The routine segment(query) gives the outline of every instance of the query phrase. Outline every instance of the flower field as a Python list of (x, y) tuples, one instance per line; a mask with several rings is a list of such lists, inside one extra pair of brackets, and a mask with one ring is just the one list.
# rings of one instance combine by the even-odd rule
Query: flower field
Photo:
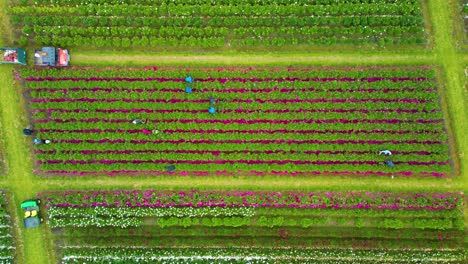
[(5, 193), (0, 191), (0, 264), (10, 264), (14, 263), (14, 255), (15, 247), (13, 241), (10, 216), (7, 210), (7, 199)]
[(393, 0), (336, 0), (332, 1), (326, 0), (281, 0), (222, 0), (213, 2), (209, 0), (123, 0), (119, 1), (105, 0), (24, 0), (14, 2), (10, 8), (11, 22), (20, 38), (19, 42), (22, 46), (34, 41), (37, 45), (109, 47), (119, 48), (140, 47), (149, 47), (169, 49), (178, 48), (234, 48), (264, 46), (273, 47), (287, 46), (297, 49), (297, 45), (312, 45), (329, 46), (338, 44), (357, 45), (367, 44), (390, 45), (398, 44), (407, 45), (420, 45), (426, 43), (426, 34), (424, 28), (424, 20), (420, 0), (397, 1)]
[(52, 229), (56, 252), (62, 263), (177, 263), (246, 263), (270, 263), (274, 262), (297, 263), (311, 262), (318, 263), (372, 263), (383, 261), (387, 263), (461, 263), (468, 258), (464, 250), (463, 194), (454, 192), (440, 193), (345, 192), (314, 192), (286, 191), (280, 192), (258, 191), (197, 191), (119, 190), (114, 191), (80, 191), (44, 192), (37, 195), (45, 202), (48, 224)]
[[(137, 174), (156, 175), (167, 174), (165, 167), (173, 165), (177, 168), (170, 174), (188, 175), (309, 175), (412, 176), (447, 177), (454, 173), (449, 150), (447, 133), (439, 96), (435, 70), (427, 67), (408, 67), (404, 68), (374, 67), (325, 68), (321, 67), (204, 67), (182, 68), (178, 67), (116, 68), (99, 69), (74, 67), (69, 69), (23, 69), (16, 75), (25, 85), (31, 113), (31, 120), (41, 139), (50, 139), (53, 143), (34, 146), (38, 167), (47, 174), (73, 175), (94, 175)], [(191, 94), (185, 91), (187, 84), (183, 79), (189, 75), (194, 77)], [(378, 155), (379, 150), (391, 149), (393, 156)], [(132, 124), (133, 119), (147, 120), (145, 124)], [(394, 168), (384, 165), (387, 159), (393, 160)], [(208, 112), (210, 105), (216, 108), (215, 115)], [(148, 133), (157, 129), (157, 134)]]

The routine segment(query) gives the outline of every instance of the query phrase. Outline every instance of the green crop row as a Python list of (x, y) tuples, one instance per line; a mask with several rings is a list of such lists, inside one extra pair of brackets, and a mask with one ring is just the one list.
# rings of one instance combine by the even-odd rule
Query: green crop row
[(131, 228), (101, 227), (71, 228), (64, 228), (61, 236), (69, 238), (90, 237), (133, 237), (137, 238), (166, 237), (185, 237), (190, 236), (204, 238), (216, 236), (229, 238), (233, 236), (252, 237), (258, 236), (287, 238), (291, 237), (342, 238), (350, 238), (389, 239), (404, 239), (427, 240), (450, 241), (463, 242), (464, 236), (463, 231), (458, 230), (454, 230), (412, 229), (408, 228), (400, 229), (388, 229), (367, 227), (363, 228), (357, 228), (354, 226), (339, 226), (341, 227), (328, 226), (324, 227), (316, 226), (312, 228), (292, 227), (273, 227), (245, 226), (241, 228), (224, 226), (216, 228), (200, 226), (192, 226), (188, 228), (177, 226), (161, 228), (155, 225), (145, 225)]
[[(129, 38), (133, 41), (146, 37), (149, 43), (149, 37), (169, 38), (194, 37), (200, 38), (225, 37), (231, 30), (227, 27), (207, 27), (203, 28), (193, 27), (164, 27), (157, 29), (146, 27), (95, 27), (63, 26), (59, 27), (55, 26), (39, 26), (35, 25), (33, 29), (28, 26), (23, 27), (22, 31), (26, 34), (30, 34), (34, 32), (37, 36), (51, 36), (59, 35), (63, 37), (113, 37)], [(259, 39), (272, 39), (276, 36), (282, 38), (292, 37), (296, 39), (296, 41), (305, 42), (310, 38), (325, 37), (330, 37), (342, 35), (351, 35), (355, 38), (365, 38), (370, 36), (368, 35), (402, 38), (406, 36), (421, 35), (423, 31), (419, 26), (375, 26), (351, 27), (347, 28), (333, 27), (305, 26), (299, 29), (294, 26), (278, 28), (274, 26), (258, 26), (247, 28), (237, 28), (232, 30), (231, 37), (235, 39), (242, 39), (252, 37)]]
[(361, 3), (351, 3), (349, 2), (333, 3), (333, 5), (307, 4), (300, 5), (293, 1), (289, 1), (279, 5), (270, 3), (253, 3), (249, 4), (238, 2), (228, 4), (224, 4), (217, 2), (213, 4), (194, 3), (190, 5), (183, 1), (179, 2), (175, 1), (170, 4), (159, 4), (157, 9), (154, 5), (128, 4), (95, 5), (91, 4), (87, 5), (66, 6), (62, 5), (52, 6), (40, 6), (40, 3), (33, 6), (20, 6), (11, 8), (12, 14), (28, 14), (36, 11), (40, 15), (51, 13), (69, 13), (72, 15), (95, 16), (123, 16), (134, 17), (140, 16), (160, 17), (169, 16), (180, 17), (189, 16), (212, 17), (237, 16), (241, 14), (248, 16), (317, 16), (376, 15), (410, 15), (412, 14), (421, 16), (421, 12), (419, 3)]
[[(271, 228), (276, 227), (298, 227), (307, 228), (319, 226), (328, 226), (345, 227), (349, 226), (362, 227), (375, 227), (387, 229), (401, 229), (406, 228), (444, 230), (453, 229), (464, 229), (463, 221), (458, 219), (454, 224), (452, 220), (448, 218), (442, 219), (406, 219), (402, 218), (398, 219), (376, 219), (350, 218), (346, 217), (342, 218), (318, 217), (312, 218), (295, 218), (281, 216), (273, 217), (262, 216), (258, 217), (234, 217), (205, 217), (201, 218), (185, 217), (161, 217), (153, 218), (153, 222), (146, 218), (145, 224), (154, 224), (161, 228), (176, 226), (189, 227), (194, 226), (217, 227), (235, 227), (250, 226), (267, 227)], [(143, 219), (137, 217), (103, 216), (93, 216), (93, 215), (77, 217), (76, 214), (68, 217), (49, 217), (49, 223), (52, 228), (69, 227), (81, 227), (96, 226), (101, 227), (105, 226), (118, 227), (135, 227), (143, 224)]]
[[(386, 79), (391, 78), (422, 78), (421, 82), (436, 78), (436, 71), (429, 67), (382, 67), (378, 66), (368, 67), (317, 67), (313, 65), (309, 67), (200, 67), (158, 67), (121, 68), (115, 67), (100, 69), (89, 67), (73, 67), (58, 70), (54, 68), (22, 68), (19, 73), (22, 78), (34, 77), (39, 78), (110, 78), (114, 79), (119, 78), (176, 78), (180, 79), (184, 78), (188, 75), (192, 75), (195, 79), (194, 85), (197, 85), (197, 79), (217, 78), (233, 78), (237, 77), (242, 78), (286, 78), (290, 77), (303, 78), (366, 78), (377, 77)], [(255, 83), (251, 85), (258, 85), (261, 83)], [(248, 81), (245, 85), (249, 85)]]
[[(288, 1), (281, 4), (273, 3), (245, 3), (233, 2), (228, 4), (195, 2), (191, 6), (185, 2), (165, 4), (149, 5), (116, 3), (101, 5), (85, 5), (81, 3), (70, 7), (70, 2), (62, 3), (55, 2), (44, 6), (23, 1), (21, 5), (11, 7), (12, 23), (24, 35), (17, 41), (21, 44), (27, 44), (32, 37), (37, 44), (50, 45), (112, 47), (164, 46), (201, 47), (281, 46), (294, 44), (321, 45), (372, 43), (381, 45), (392, 44), (423, 44), (425, 40), (421, 8), (419, 2), (405, 3), (384, 2), (380, 3), (360, 3), (335, 2), (330, 5), (311, 5)], [(309, 26), (324, 26), (318, 29), (304, 30)], [(389, 26), (386, 28), (372, 28), (380, 25)], [(95, 37), (104, 36), (109, 38)]]

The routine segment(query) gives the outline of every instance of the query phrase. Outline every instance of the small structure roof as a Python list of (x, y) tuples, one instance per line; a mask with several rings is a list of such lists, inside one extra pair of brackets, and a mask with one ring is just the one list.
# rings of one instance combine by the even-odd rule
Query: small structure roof
[(42, 66), (56, 66), (56, 51), (54, 47), (44, 47), (40, 50), (35, 50), (34, 58), (35, 62), (35, 65)]
[(33, 200), (29, 200), (27, 201), (23, 201), (25, 202), (21, 203), (21, 208), (25, 209), (24, 208), (32, 207), (36, 207), (38, 206), (37, 201)]

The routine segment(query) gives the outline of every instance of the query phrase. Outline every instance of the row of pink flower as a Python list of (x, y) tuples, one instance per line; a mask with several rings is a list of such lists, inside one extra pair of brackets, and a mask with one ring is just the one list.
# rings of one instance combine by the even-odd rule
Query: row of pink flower
[(371, 144), (375, 145), (384, 144), (419, 144), (430, 145), (443, 144), (443, 142), (426, 140), (427, 141), (409, 140), (403, 140), (399, 141), (395, 140), (285, 140), (281, 139), (273, 140), (188, 140), (184, 139), (174, 140), (129, 140), (119, 139), (113, 140), (109, 139), (93, 140), (64, 139), (63, 139), (59, 140), (53, 140), (54, 143), (69, 143), (73, 144), (90, 143), (96, 143), (100, 144), (105, 143), (117, 144), (121, 143), (140, 144), (162, 144), (166, 143), (175, 144), (182, 144), (186, 143), (195, 144), (289, 144), (287, 145), (296, 144), (359, 144), (357, 145), (366, 144)]
[[(355, 109), (298, 109), (294, 110), (288, 109), (227, 109), (219, 110), (220, 113), (372, 113), (378, 112), (383, 113), (431, 113), (440, 112), (439, 109), (428, 110), (424, 109), (420, 110), (416, 109), (400, 109), (402, 108), (394, 109)], [(91, 110), (79, 108), (77, 109), (48, 108), (48, 109), (39, 108), (31, 110), (34, 113), (41, 112), (78, 113), (86, 113), (90, 112), (103, 113), (193, 113), (205, 113), (206, 109), (195, 110), (179, 109), (149, 109), (145, 108), (123, 109), (99, 109)]]
[(256, 207), (279, 208), (305, 208), (354, 209), (430, 210), (450, 210), (463, 208), (463, 193), (450, 192), (442, 193), (421, 193), (367, 192), (313, 192), (291, 191), (208, 191), (187, 190), (183, 191), (157, 190), (119, 190), (115, 191), (71, 191), (39, 193), (38, 197), (45, 199), (46, 207), (94, 207), (98, 206), (121, 207), (215, 207)]
[[(262, 93), (279, 92), (283, 93), (298, 92), (354, 92), (362, 92), (366, 93), (377, 92), (381, 92), (385, 93), (392, 92), (413, 92), (418, 91), (431, 92), (435, 92), (438, 90), (431, 88), (422, 89), (412, 88), (368, 88), (346, 89), (339, 88), (331, 89), (305, 88), (293, 89), (295, 88), (278, 88), (225, 88), (221, 89), (213, 88), (192, 88), (192, 92), (212, 92), (214, 91), (218, 93)], [(129, 93), (131, 92), (144, 93), (166, 92), (171, 93), (185, 93), (184, 89), (166, 88), (150, 88), (146, 89), (138, 88), (99, 88), (95, 87), (95, 88), (38, 88), (32, 89), (37, 92), (57, 93), (56, 92), (64, 93), (84, 91), (114, 93), (120, 92)]]
[[(335, 151), (317, 150), (313, 151), (277, 150), (231, 150), (227, 151), (213, 150), (180, 150), (174, 149), (176, 150), (64, 150), (60, 151), (60, 153), (72, 154), (77, 153), (86, 155), (99, 154), (123, 154), (146, 153), (180, 153), (203, 154), (210, 154), (214, 155), (227, 154), (241, 153), (248, 154), (276, 154), (280, 153), (289, 154), (297, 154), (318, 155), (322, 154), (329, 155), (337, 155), (348, 154), (355, 155), (376, 154), (372, 151)], [(435, 155), (439, 154), (438, 152), (418, 151), (391, 151), (395, 155)], [(49, 150), (35, 149), (33, 153), (40, 154), (54, 154), (59, 152), (57, 150)]]
[[(290, 77), (280, 78), (241, 78), (237, 77), (229, 78), (212, 78), (197, 78), (195, 82), (216, 82), (225, 83), (229, 81), (246, 83), (247, 82), (297, 82), (295, 81), (309, 82), (375, 82), (387, 80), (394, 82), (413, 81), (425, 81), (430, 79), (422, 77), (413, 78), (407, 77), (379, 77), (355, 78), (305, 78)], [(129, 78), (115, 77), (111, 78), (91, 77), (88, 78), (84, 77), (64, 77), (60, 78), (56, 77), (28, 77), (23, 80), (30, 82), (55, 81), (125, 81), (129, 82), (146, 81), (169, 82), (184, 82), (185, 78), (163, 78), (161, 77), (157, 78), (152, 77), (146, 78)]]
[[(354, 129), (346, 130), (296, 130), (278, 129), (274, 130), (268, 129), (242, 130), (205, 129), (207, 130), (195, 129), (174, 129), (165, 129), (163, 133), (168, 134), (186, 133), (195, 134), (269, 134), (325, 134), (386, 134), (439, 134), (443, 131), (423, 130), (377, 130), (352, 130)], [(45, 133), (128, 133), (132, 134), (137, 133), (141, 133), (141, 129), (73, 129), (69, 130), (63, 129), (37, 129), (38, 132)]]
[[(98, 176), (107, 175), (112, 177), (120, 175), (127, 176), (131, 175), (146, 176), (152, 176), (173, 175), (177, 174), (181, 176), (223, 176), (265, 176), (270, 175), (296, 177), (297, 176), (303, 177), (318, 176), (350, 176), (371, 177), (378, 176), (389, 177), (393, 176), (400, 177), (411, 177), (417, 174), (411, 171), (397, 171), (393, 172), (371, 171), (274, 171), (255, 171), (257, 170), (244, 171), (240, 170), (236, 171), (196, 171), (198, 170), (186, 171), (167, 172), (164, 170), (108, 170), (94, 171), (60, 170), (49, 170), (45, 173), (66, 176)], [(421, 172), (416, 175), (425, 177), (446, 178), (450, 176), (446, 173), (430, 172)]]
[[(97, 160), (79, 160), (71, 159), (69, 160), (46, 160), (44, 161), (38, 160), (38, 164), (104, 164), (108, 165), (113, 164), (192, 164), (196, 165), (203, 164), (274, 164), (282, 165), (287, 164), (303, 165), (307, 164), (316, 165), (336, 165), (340, 164), (359, 165), (367, 164), (368, 165), (378, 165), (382, 163), (378, 161), (354, 161), (350, 160), (342, 161), (320, 160), (311, 161), (307, 160), (291, 160), (287, 159), (281, 160), (172, 160), (168, 159), (146, 160), (109, 160), (105, 159)], [(413, 166), (443, 165), (449, 164), (449, 162), (433, 161), (428, 162), (410, 161), (394, 161), (395, 164), (405, 164)]]
[[(306, 72), (315, 71), (319, 72), (338, 71), (364, 71), (387, 70), (391, 71), (402, 70), (410, 70), (431, 71), (434, 69), (430, 66), (394, 67), (372, 65), (374, 66), (371, 66), (337, 67), (333, 66), (299, 67), (278, 67), (240, 66), (207, 67), (199, 68), (196, 69), (205, 72), (246, 72), (255, 71), (278, 72), (286, 70), (289, 72)], [(110, 69), (118, 71), (131, 71), (135, 70), (140, 71), (144, 70), (149, 71), (160, 71), (164, 72), (179, 71), (191, 72), (195, 69), (193, 67), (173, 66), (166, 66), (162, 67), (152, 66), (145, 66), (143, 67), (133, 67), (135, 68), (128, 67), (124, 68), (116, 67), (108, 67), (105, 69)], [(91, 66), (71, 66), (64, 69), (64, 71), (69, 70), (75, 72), (75, 71), (96, 70), (96, 68)]]
[[(412, 120), (390, 119), (327, 119), (323, 120), (317, 119), (318, 120), (310, 119), (294, 119), (282, 120), (262, 119), (252, 120), (238, 119), (216, 120), (186, 119), (167, 119), (161, 120), (147, 120), (151, 123), (198, 123), (204, 124), (209, 123), (234, 124), (256, 124), (260, 123), (277, 124), (290, 124), (294, 123), (313, 124), (329, 124), (333, 123), (352, 124), (364, 123), (379, 124), (412, 124), (416, 123), (425, 124), (438, 124), (444, 121), (440, 119), (432, 120), (433, 119), (427, 120), (422, 119)], [(74, 118), (66, 119), (60, 119), (48, 118), (46, 119), (34, 119), (34, 123), (46, 123), (50, 122), (63, 123), (96, 123), (100, 122), (109, 123), (128, 123), (129, 119), (116, 119), (98, 118), (78, 119)]]
[[(73, 159), (69, 160), (46, 160), (44, 161), (38, 160), (38, 164), (82, 164), (80, 165), (89, 164), (104, 164), (108, 165), (113, 164), (192, 164), (196, 165), (203, 164), (276, 164), (280, 165), (289, 164), (302, 165), (306, 164), (321, 165), (330, 165), (343, 164), (360, 165), (364, 164), (373, 165), (377, 165), (381, 162), (373, 161), (338, 161), (320, 160), (316, 161), (300, 160), (252, 160), (172, 160), (168, 159), (148, 160), (109, 160), (105, 159), (99, 160), (78, 160)], [(437, 164), (437, 162), (423, 162), (420, 164), (409, 164), (412, 165), (430, 165)], [(394, 162), (395, 164), (400, 163), (412, 163), (410, 162)]]
[[(310, 99), (265, 99), (267, 100), (256, 98), (258, 99), (223, 99), (223, 102), (244, 103), (279, 103), (283, 104), (296, 103), (364, 103), (368, 102), (379, 103), (405, 103), (418, 104), (422, 103), (435, 102), (435, 100), (416, 99), (404, 98), (387, 99), (375, 98), (357, 99), (353, 98), (341, 99), (328, 99), (324, 98)], [(86, 102), (90, 103), (97, 102), (105, 102), (109, 103), (114, 102), (139, 103), (170, 103), (174, 104), (179, 103), (209, 103), (209, 99), (178, 99), (174, 98), (170, 99), (128, 99), (124, 98), (120, 99), (109, 99), (103, 98), (99, 99), (95, 98), (80, 98), (76, 99), (58, 98), (39, 98), (35, 99), (31, 99), (30, 102), (33, 103), (62, 102)]]

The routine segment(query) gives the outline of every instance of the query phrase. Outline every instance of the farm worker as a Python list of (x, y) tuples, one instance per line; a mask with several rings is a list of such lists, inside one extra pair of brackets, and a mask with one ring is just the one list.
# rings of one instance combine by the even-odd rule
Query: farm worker
[(193, 82), (193, 77), (191, 76), (187, 76), (185, 79), (186, 82), (192, 84)]
[(153, 129), (152, 132), (152, 134), (158, 134), (159, 132), (159, 130), (155, 129)]
[(215, 104), (215, 98), (214, 97), (210, 97), (209, 100), (210, 104)]
[(210, 106), (208, 110), (209, 113), (211, 114), (215, 114), (216, 113), (216, 109), (212, 106)]
[(35, 137), (34, 141), (33, 141), (35, 145), (44, 144), (48, 144), (52, 141), (48, 140), (43, 140), (36, 138)]
[(192, 92), (192, 88), (187, 86), (185, 89), (185, 91), (188, 95), (189, 94)]
[(135, 119), (131, 122), (134, 124), (143, 124), (144, 123), (143, 120), (139, 119)]
[(388, 156), (392, 155), (391, 151), (387, 150), (381, 150), (383, 151), (379, 151), (379, 155), (383, 154), (387, 156)]
[(165, 169), (168, 171), (166, 172), (171, 172), (175, 170), (176, 169), (174, 165), (169, 165), (171, 166), (165, 166)]
[(387, 160), (386, 159), (385, 164), (391, 168), (394, 168), (394, 164), (391, 160)]
[(153, 131), (146, 129), (144, 129), (143, 127), (142, 132), (143, 133), (148, 135), (153, 133), (151, 132)]
[(23, 134), (28, 136), (33, 134), (31, 133), (35, 133), (33, 132), (35, 131), (29, 128), (25, 128), (24, 130), (23, 128)]

